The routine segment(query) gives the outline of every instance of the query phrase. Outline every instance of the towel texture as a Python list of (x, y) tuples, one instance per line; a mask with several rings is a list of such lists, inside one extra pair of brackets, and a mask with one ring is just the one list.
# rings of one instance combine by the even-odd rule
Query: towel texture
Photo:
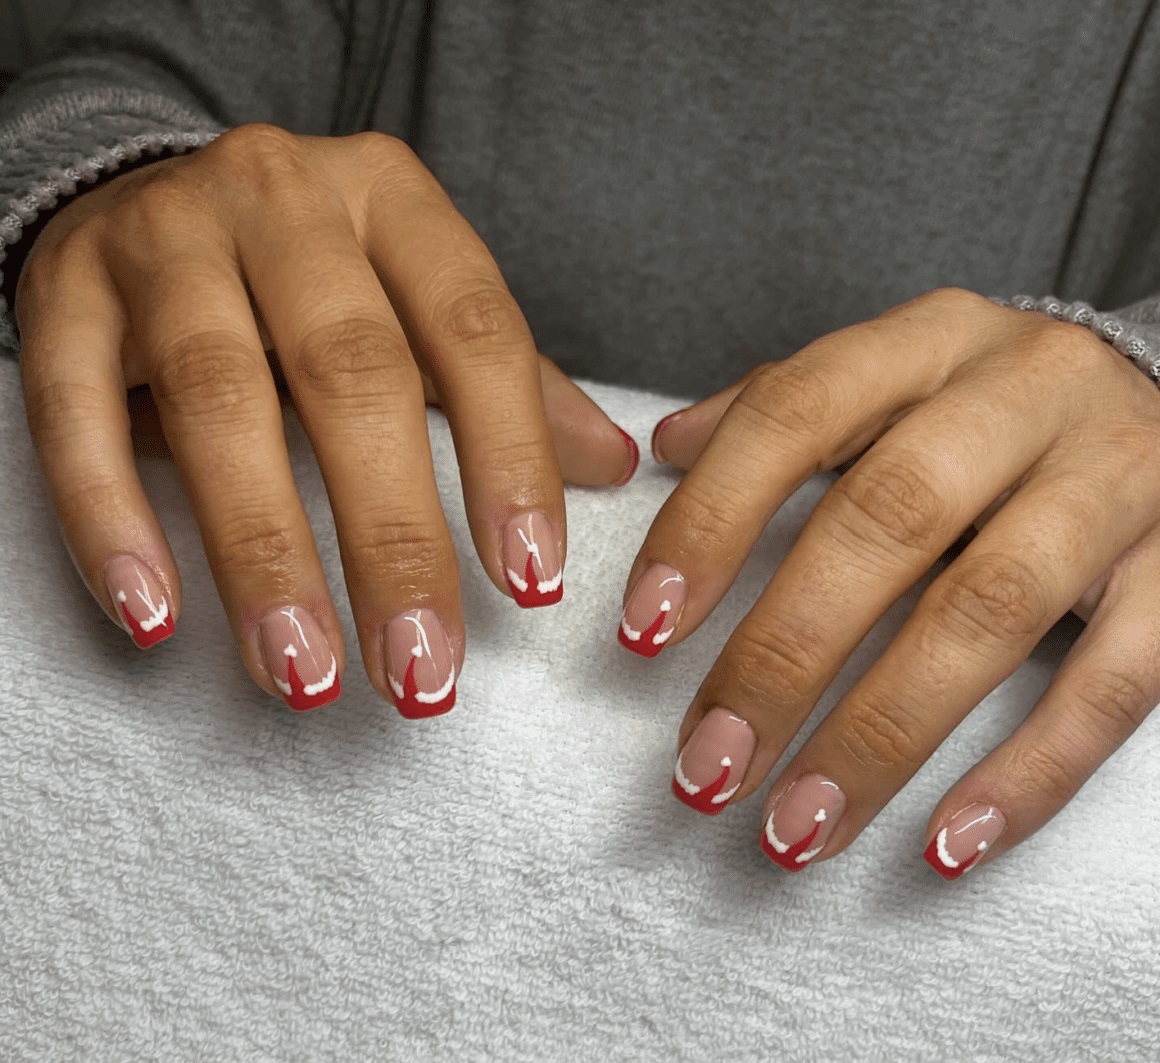
[[(759, 853), (760, 796), (711, 821), (680, 805), (668, 792), (678, 721), (705, 671), (833, 477), (814, 478), (778, 514), (730, 596), (694, 638), (653, 662), (627, 655), (614, 640), (624, 578), (650, 518), (676, 481), (648, 461), (625, 490), (569, 491), (569, 551), (563, 604), (525, 614), (493, 589), (471, 553), (449, 434), (439, 414), (431, 415), (435, 457), (461, 558), (469, 644), (457, 708), (444, 718), (408, 723), (378, 697), (362, 674), (327, 501), (308, 441), (292, 412), (285, 418), (294, 467), (346, 627), (348, 665), (339, 702), (300, 718), (254, 686), (241, 666), (173, 464), (143, 458), (141, 472), (180, 562), (185, 604), (173, 640), (141, 653), (89, 598), (60, 541), (26, 433), (15, 364), (0, 363), (0, 794), (0, 1057), (6, 1061), (547, 1061), (1025, 1061), (1154, 1061), (1159, 1043), (1160, 721), (1151, 718), (1055, 820), (1022, 847), (954, 884), (943, 883), (921, 860), (924, 824), (940, 793), (1030, 710), (1079, 628), (1062, 620), (1017, 673), (975, 711), (845, 855), (792, 877)], [(591, 394), (641, 441), (674, 400), (596, 385)], [(876, 658), (914, 604), (916, 589), (864, 641), (808, 725)]]

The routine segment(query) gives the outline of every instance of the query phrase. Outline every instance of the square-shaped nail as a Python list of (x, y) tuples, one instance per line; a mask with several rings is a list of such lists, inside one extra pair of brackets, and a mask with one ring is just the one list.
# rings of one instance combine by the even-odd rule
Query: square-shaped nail
[(506, 525), (503, 541), (503, 559), (505, 576), (517, 604), (525, 609), (556, 604), (563, 596), (562, 571), (556, 535), (547, 516), (537, 511), (531, 511), (514, 518)]
[(1003, 832), (1006, 826), (1005, 816), (993, 806), (982, 803), (973, 803), (957, 813), (932, 839), (924, 853), (924, 857), (930, 866), (946, 880), (954, 880), (968, 871)]
[(686, 600), (687, 586), (684, 576), (676, 569), (669, 565), (654, 563), (640, 577), (624, 608), (618, 635), (620, 643), (629, 650), (642, 656), (651, 658), (659, 654), (675, 630)]
[(150, 568), (133, 556), (122, 554), (113, 558), (105, 564), (104, 575), (107, 587), (116, 607), (118, 615), (136, 645), (143, 650), (171, 636), (175, 629), (173, 616), (160, 581)]
[(676, 763), (671, 785), (674, 795), (688, 806), (707, 815), (719, 815), (740, 786), (756, 743), (756, 736), (747, 721), (722, 707), (714, 707), (708, 711), (682, 749)]
[(767, 819), (761, 837), (761, 847), (766, 856), (785, 870), (796, 872), (802, 870), (824, 847), (845, 808), (846, 796), (835, 782), (821, 774), (811, 773), (799, 777), (780, 798)]
[(409, 719), (423, 718), (447, 713), (454, 705), (456, 698), (456, 677), (454, 656), (449, 638), (437, 613), (431, 609), (421, 608), (406, 611), (392, 618), (386, 627), (385, 650), (388, 683), (400, 714)]
[(260, 622), (261, 641), (268, 669), (289, 707), (300, 712), (316, 708), (336, 699), (341, 691), (336, 659), (315, 617), (302, 606), (292, 605), (273, 610)]

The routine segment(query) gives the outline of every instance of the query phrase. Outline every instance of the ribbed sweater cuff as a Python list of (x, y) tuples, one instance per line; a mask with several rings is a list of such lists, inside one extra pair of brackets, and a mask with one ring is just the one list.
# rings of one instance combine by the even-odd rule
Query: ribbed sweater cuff
[[(124, 89), (105, 89), (82, 92), (71, 92), (48, 97), (0, 125), (0, 279), (11, 249), (20, 243), (27, 226), (46, 212), (58, 209), (86, 185), (144, 157), (181, 154), (209, 143), (223, 130), (210, 119), (159, 95)], [(15, 356), (19, 354), (19, 340), (13, 316), (5, 298), (0, 295), (0, 353)]]
[(1160, 301), (1149, 299), (1118, 310), (1099, 312), (1084, 301), (1065, 301), (1052, 296), (1038, 298), (1027, 295), (1016, 295), (1010, 299), (992, 297), (993, 302), (1018, 309), (1039, 311), (1059, 320), (1075, 323), (1089, 328), (1131, 361), (1155, 383), (1160, 387)]

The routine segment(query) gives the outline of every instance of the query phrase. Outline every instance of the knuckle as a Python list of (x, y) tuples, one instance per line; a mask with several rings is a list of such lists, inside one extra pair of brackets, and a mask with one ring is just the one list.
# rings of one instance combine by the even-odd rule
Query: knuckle
[(1154, 706), (1154, 696), (1136, 679), (1120, 671), (1105, 668), (1097, 670), (1086, 676), (1073, 690), (1071, 696), (1084, 712), (1085, 718), (1103, 740), (1109, 740), (1118, 744), (1135, 730)]
[(203, 151), (203, 156), (219, 156), (223, 159), (243, 164), (252, 162), (265, 163), (277, 163), (297, 150), (297, 137), (287, 130), (273, 124), (257, 122), (240, 125), (221, 134)]
[(1038, 634), (1050, 618), (1047, 595), (1038, 577), (1022, 561), (1005, 554), (988, 554), (973, 558), (962, 557), (950, 567), (934, 585), (934, 609), (940, 625), (956, 630), (966, 639), (972, 641), (982, 635), (991, 640), (1002, 641), (1013, 639), (1023, 640)]
[(393, 589), (425, 593), (433, 584), (444, 583), (448, 573), (455, 573), (457, 564), (453, 548), (447, 538), (438, 534), (427, 521), (394, 513), (364, 524), (348, 532), (348, 547), (365, 578), (377, 579), (389, 583)]
[(385, 381), (387, 368), (411, 361), (409, 355), (401, 351), (384, 324), (367, 319), (354, 318), (316, 326), (307, 333), (292, 355), (291, 370), (295, 377), (313, 391), (329, 397), (382, 396), (386, 390)]
[(719, 557), (731, 555), (738, 550), (736, 527), (729, 514), (746, 512), (747, 501), (740, 489), (721, 482), (712, 485), (711, 492), (697, 479), (687, 477), (665, 506), (665, 521), (667, 526), (677, 531), (689, 551)]
[(822, 500), (821, 509), (826, 519), (834, 521), (848, 537), (880, 548), (892, 542), (909, 549), (927, 551), (950, 531), (951, 517), (949, 505), (916, 465), (892, 458), (871, 456), (839, 479)]
[(109, 403), (108, 395), (99, 388), (76, 380), (65, 378), (38, 381), (36, 373), (26, 373), (25, 391), (26, 416), (31, 436), (42, 444), (53, 444), (59, 440), (77, 436), (78, 428), (82, 425), (107, 416)]
[(856, 765), (869, 768), (893, 768), (920, 763), (925, 757), (925, 751), (920, 740), (921, 722), (915, 718), (911, 710), (898, 701), (879, 693), (864, 694), (852, 703), (843, 715), (837, 738), (844, 751)]
[(346, 138), (351, 147), (360, 155), (381, 166), (404, 165), (417, 159), (415, 153), (405, 141), (393, 135), (375, 131), (361, 131)]
[(729, 680), (758, 702), (774, 705), (800, 704), (812, 698), (825, 676), (826, 669), (821, 641), (808, 632), (788, 626), (771, 626), (754, 622), (752, 618), (735, 632), (729, 643)]
[(759, 371), (733, 403), (740, 414), (755, 421), (764, 434), (808, 436), (835, 416), (839, 408), (834, 378), (805, 362), (791, 358), (779, 363), (770, 363)]
[(263, 573), (265, 578), (283, 578), (296, 569), (300, 551), (296, 537), (285, 527), (273, 522), (269, 512), (259, 514), (240, 513), (227, 517), (217, 539), (215, 553), (222, 568), (227, 571), (247, 574), (248, 580), (254, 572)]
[(940, 316), (956, 316), (977, 313), (981, 310), (995, 308), (995, 304), (983, 296), (968, 289), (956, 286), (943, 286), (927, 292), (917, 298), (916, 302), (928, 308)]
[(443, 342), (450, 347), (468, 352), (483, 348), (510, 348), (529, 343), (529, 331), (523, 315), (510, 292), (498, 284), (484, 282), (453, 288), (443, 299), (436, 319), (441, 328)]
[(262, 381), (253, 358), (242, 340), (234, 334), (219, 329), (177, 337), (156, 355), (150, 384), (155, 400), (183, 414), (215, 412), (242, 415), (257, 408), (263, 401)]
[(1038, 742), (1028, 744), (1012, 757), (1012, 762), (1008, 768), (1008, 776), (1020, 780), (1027, 793), (1046, 798), (1052, 803), (1062, 805), (1072, 797), (1082, 781), (1076, 765), (1062, 749), (1051, 743)]

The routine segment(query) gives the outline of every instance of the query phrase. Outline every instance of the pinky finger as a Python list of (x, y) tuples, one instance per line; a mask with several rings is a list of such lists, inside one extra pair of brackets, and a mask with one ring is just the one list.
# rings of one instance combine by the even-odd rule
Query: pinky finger
[(940, 802), (929, 824), (925, 859), (944, 878), (950, 880), (1016, 846), (1044, 825), (1074, 796), (1093, 773), (1134, 732), (1160, 700), (1160, 614), (1153, 589), (1160, 578), (1160, 528), (1123, 555), (1112, 570), (1097, 609), (1033, 710), (1011, 736), (961, 778)]
[[(125, 631), (139, 648), (147, 649), (173, 634), (181, 600), (175, 560), (162, 528), (146, 496), (135, 465), (121, 349), (125, 332), (123, 310), (111, 286), (86, 265), (83, 276), (68, 277), (68, 265), (58, 268), (51, 292), (22, 291), (19, 304), (22, 339), (21, 376), (29, 429), (67, 549), (86, 586), (109, 617)], [(50, 298), (63, 290), (68, 298)]]

